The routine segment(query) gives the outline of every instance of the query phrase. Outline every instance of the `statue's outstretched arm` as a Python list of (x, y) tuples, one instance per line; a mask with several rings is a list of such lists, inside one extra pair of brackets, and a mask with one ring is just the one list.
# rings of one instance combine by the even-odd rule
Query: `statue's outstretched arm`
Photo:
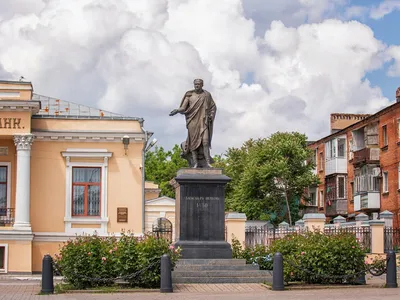
[(168, 115), (172, 116), (178, 113), (184, 113), (182, 112), (186, 111), (187, 107), (189, 102), (188, 97), (185, 97), (183, 101), (181, 106), (177, 109), (175, 109)]

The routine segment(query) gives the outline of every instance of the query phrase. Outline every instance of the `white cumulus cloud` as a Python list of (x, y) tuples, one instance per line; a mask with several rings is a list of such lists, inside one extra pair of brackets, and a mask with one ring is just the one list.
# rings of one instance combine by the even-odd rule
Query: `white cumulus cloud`
[[(389, 104), (389, 100), (382, 96), (380, 88), (372, 86), (365, 76), (370, 71), (378, 69), (391, 58), (399, 58), (396, 46), (387, 50), (385, 45), (375, 38), (370, 27), (355, 21), (342, 21), (326, 18), (335, 15), (336, 7), (345, 5), (345, 0), (262, 1), (258, 0), (117, 0), (91, 0), (47, 1), (31, 0), (27, 2), (7, 0), (0, 5), (11, 4), (7, 10), (0, 9), (0, 66), (1, 79), (18, 79), (20, 75), (33, 82), (36, 92), (132, 116), (144, 117), (146, 129), (153, 131), (162, 145), (167, 148), (186, 139), (186, 131), (183, 116), (168, 117), (168, 113), (178, 106), (185, 91), (192, 88), (193, 78), (204, 78), (206, 89), (212, 93), (218, 107), (212, 153), (219, 153), (231, 146), (238, 146), (250, 137), (266, 136), (278, 130), (296, 130), (306, 133), (311, 140), (329, 133), (329, 114), (333, 112), (347, 112), (362, 113), (373, 112)], [(399, 73), (399, 66), (395, 63), (391, 70), (393, 76)]]
[(384, 17), (386, 15), (391, 13), (396, 10), (400, 10), (400, 1), (398, 0), (385, 0), (378, 5), (371, 8), (370, 13), (370, 17), (374, 19), (380, 19)]

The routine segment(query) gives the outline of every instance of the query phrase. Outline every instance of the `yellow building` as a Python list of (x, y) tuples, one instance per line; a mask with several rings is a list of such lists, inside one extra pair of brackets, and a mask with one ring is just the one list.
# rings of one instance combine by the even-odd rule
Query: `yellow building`
[[(152, 134), (143, 128), (143, 119), (123, 116), (56, 99), (34, 94), (32, 84), (28, 82), (0, 81), (0, 272), (27, 274), (41, 271), (42, 259), (44, 255), (57, 253), (60, 245), (77, 234), (96, 232), (100, 235), (117, 234), (124, 230), (130, 230), (136, 234), (142, 234), (147, 229), (145, 222), (144, 151)], [(153, 192), (157, 187), (152, 186)], [(159, 197), (154, 193), (153, 198)]]

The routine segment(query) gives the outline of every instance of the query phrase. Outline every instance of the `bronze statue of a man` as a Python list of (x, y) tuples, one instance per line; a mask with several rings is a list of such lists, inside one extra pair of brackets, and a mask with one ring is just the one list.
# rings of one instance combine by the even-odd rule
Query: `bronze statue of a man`
[(184, 114), (186, 118), (186, 127), (188, 131), (188, 135), (186, 141), (181, 144), (182, 152), (182, 156), (188, 160), (190, 166), (194, 168), (203, 167), (211, 168), (213, 160), (210, 154), (211, 143), (213, 132), (213, 124), (217, 108), (213, 99), (210, 93), (203, 89), (203, 79), (194, 79), (194, 90), (187, 91), (184, 96), (178, 109), (175, 109), (168, 115), (173, 116), (178, 113)]

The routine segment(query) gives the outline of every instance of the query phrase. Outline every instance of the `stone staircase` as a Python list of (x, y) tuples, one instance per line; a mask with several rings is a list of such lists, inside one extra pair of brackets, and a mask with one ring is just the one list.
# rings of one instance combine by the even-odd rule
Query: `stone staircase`
[(247, 264), (244, 259), (179, 259), (177, 262), (173, 272), (172, 273), (172, 282), (174, 283), (257, 283), (272, 282), (272, 271), (259, 270), (259, 266)]

